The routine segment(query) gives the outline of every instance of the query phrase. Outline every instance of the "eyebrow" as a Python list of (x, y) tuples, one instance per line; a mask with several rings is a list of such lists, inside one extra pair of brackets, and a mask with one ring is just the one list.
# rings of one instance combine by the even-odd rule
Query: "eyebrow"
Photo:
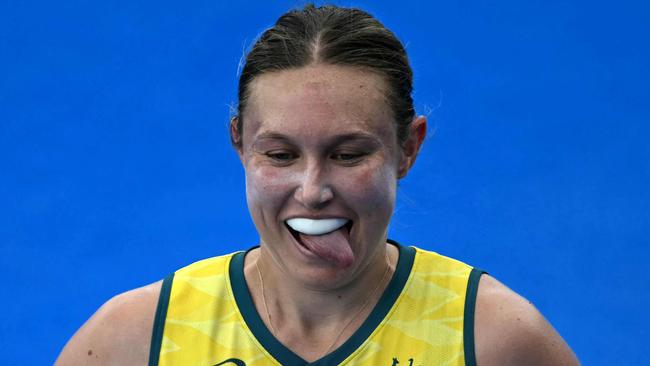
[[(340, 144), (345, 142), (358, 140), (365, 141), (373, 143), (380, 143), (379, 139), (375, 136), (364, 132), (350, 132), (345, 134), (336, 135), (329, 139), (325, 140), (325, 145), (330, 146)], [(255, 138), (255, 144), (261, 140), (279, 140), (291, 144), (295, 144), (293, 140), (288, 136), (281, 133), (269, 131), (270, 132), (264, 132), (259, 135)]]
[(283, 134), (275, 132), (264, 132), (254, 137), (255, 138), (254, 143), (255, 143), (261, 140), (280, 140), (288, 142), (291, 142), (291, 139), (287, 136)]

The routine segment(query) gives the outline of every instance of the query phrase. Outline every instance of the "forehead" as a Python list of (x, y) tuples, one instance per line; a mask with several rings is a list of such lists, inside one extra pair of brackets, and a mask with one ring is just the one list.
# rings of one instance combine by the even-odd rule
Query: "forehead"
[(363, 132), (381, 135), (388, 134), (392, 136), (395, 128), (392, 122), (392, 114), (385, 96), (386, 85), (382, 77), (374, 73), (353, 67), (321, 64), (263, 74), (255, 79), (251, 85), (249, 98), (245, 114), (244, 138), (267, 132), (292, 134), (296, 133), (321, 135), (326, 134), (352, 132)]

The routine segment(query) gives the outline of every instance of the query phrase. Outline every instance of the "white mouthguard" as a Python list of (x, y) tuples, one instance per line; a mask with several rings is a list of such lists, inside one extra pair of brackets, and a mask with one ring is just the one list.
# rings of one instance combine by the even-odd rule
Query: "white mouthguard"
[(340, 218), (320, 219), (315, 220), (304, 218), (293, 218), (286, 221), (287, 224), (294, 230), (307, 235), (321, 235), (329, 233), (338, 229), (347, 224), (348, 220)]

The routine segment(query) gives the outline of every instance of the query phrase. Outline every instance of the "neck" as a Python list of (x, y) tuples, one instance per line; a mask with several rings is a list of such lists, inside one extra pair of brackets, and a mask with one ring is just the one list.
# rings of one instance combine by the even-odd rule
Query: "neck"
[[(303, 356), (312, 357), (322, 356), (344, 342), (365, 320), (377, 303), (394, 272), (398, 257), (397, 248), (388, 244), (378, 250), (370, 261), (356, 272), (353, 280), (339, 287), (324, 289), (306, 285), (286, 274), (282, 271), (264, 247), (248, 254), (245, 267), (245, 275), (257, 310), (269, 330), (283, 343), (290, 348), (293, 343)], [(312, 352), (302, 343), (306, 343), (313, 347)], [(331, 349), (326, 349), (329, 342)]]

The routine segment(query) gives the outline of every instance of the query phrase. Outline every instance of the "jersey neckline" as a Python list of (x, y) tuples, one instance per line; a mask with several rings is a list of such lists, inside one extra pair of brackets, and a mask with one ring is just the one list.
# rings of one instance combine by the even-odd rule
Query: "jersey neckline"
[(401, 245), (395, 241), (388, 239), (389, 243), (398, 247), (399, 256), (395, 271), (388, 285), (370, 314), (355, 333), (339, 347), (330, 353), (311, 363), (303, 359), (285, 346), (275, 338), (265, 325), (255, 307), (248, 287), (244, 277), (244, 257), (252, 248), (245, 252), (238, 252), (232, 258), (229, 269), (230, 282), (236, 303), (244, 320), (254, 336), (266, 351), (281, 364), (285, 366), (297, 366), (301, 365), (320, 366), (329, 366), (338, 365), (359, 348), (382, 322), (400, 295), (410, 275), (416, 253), (415, 248)]

